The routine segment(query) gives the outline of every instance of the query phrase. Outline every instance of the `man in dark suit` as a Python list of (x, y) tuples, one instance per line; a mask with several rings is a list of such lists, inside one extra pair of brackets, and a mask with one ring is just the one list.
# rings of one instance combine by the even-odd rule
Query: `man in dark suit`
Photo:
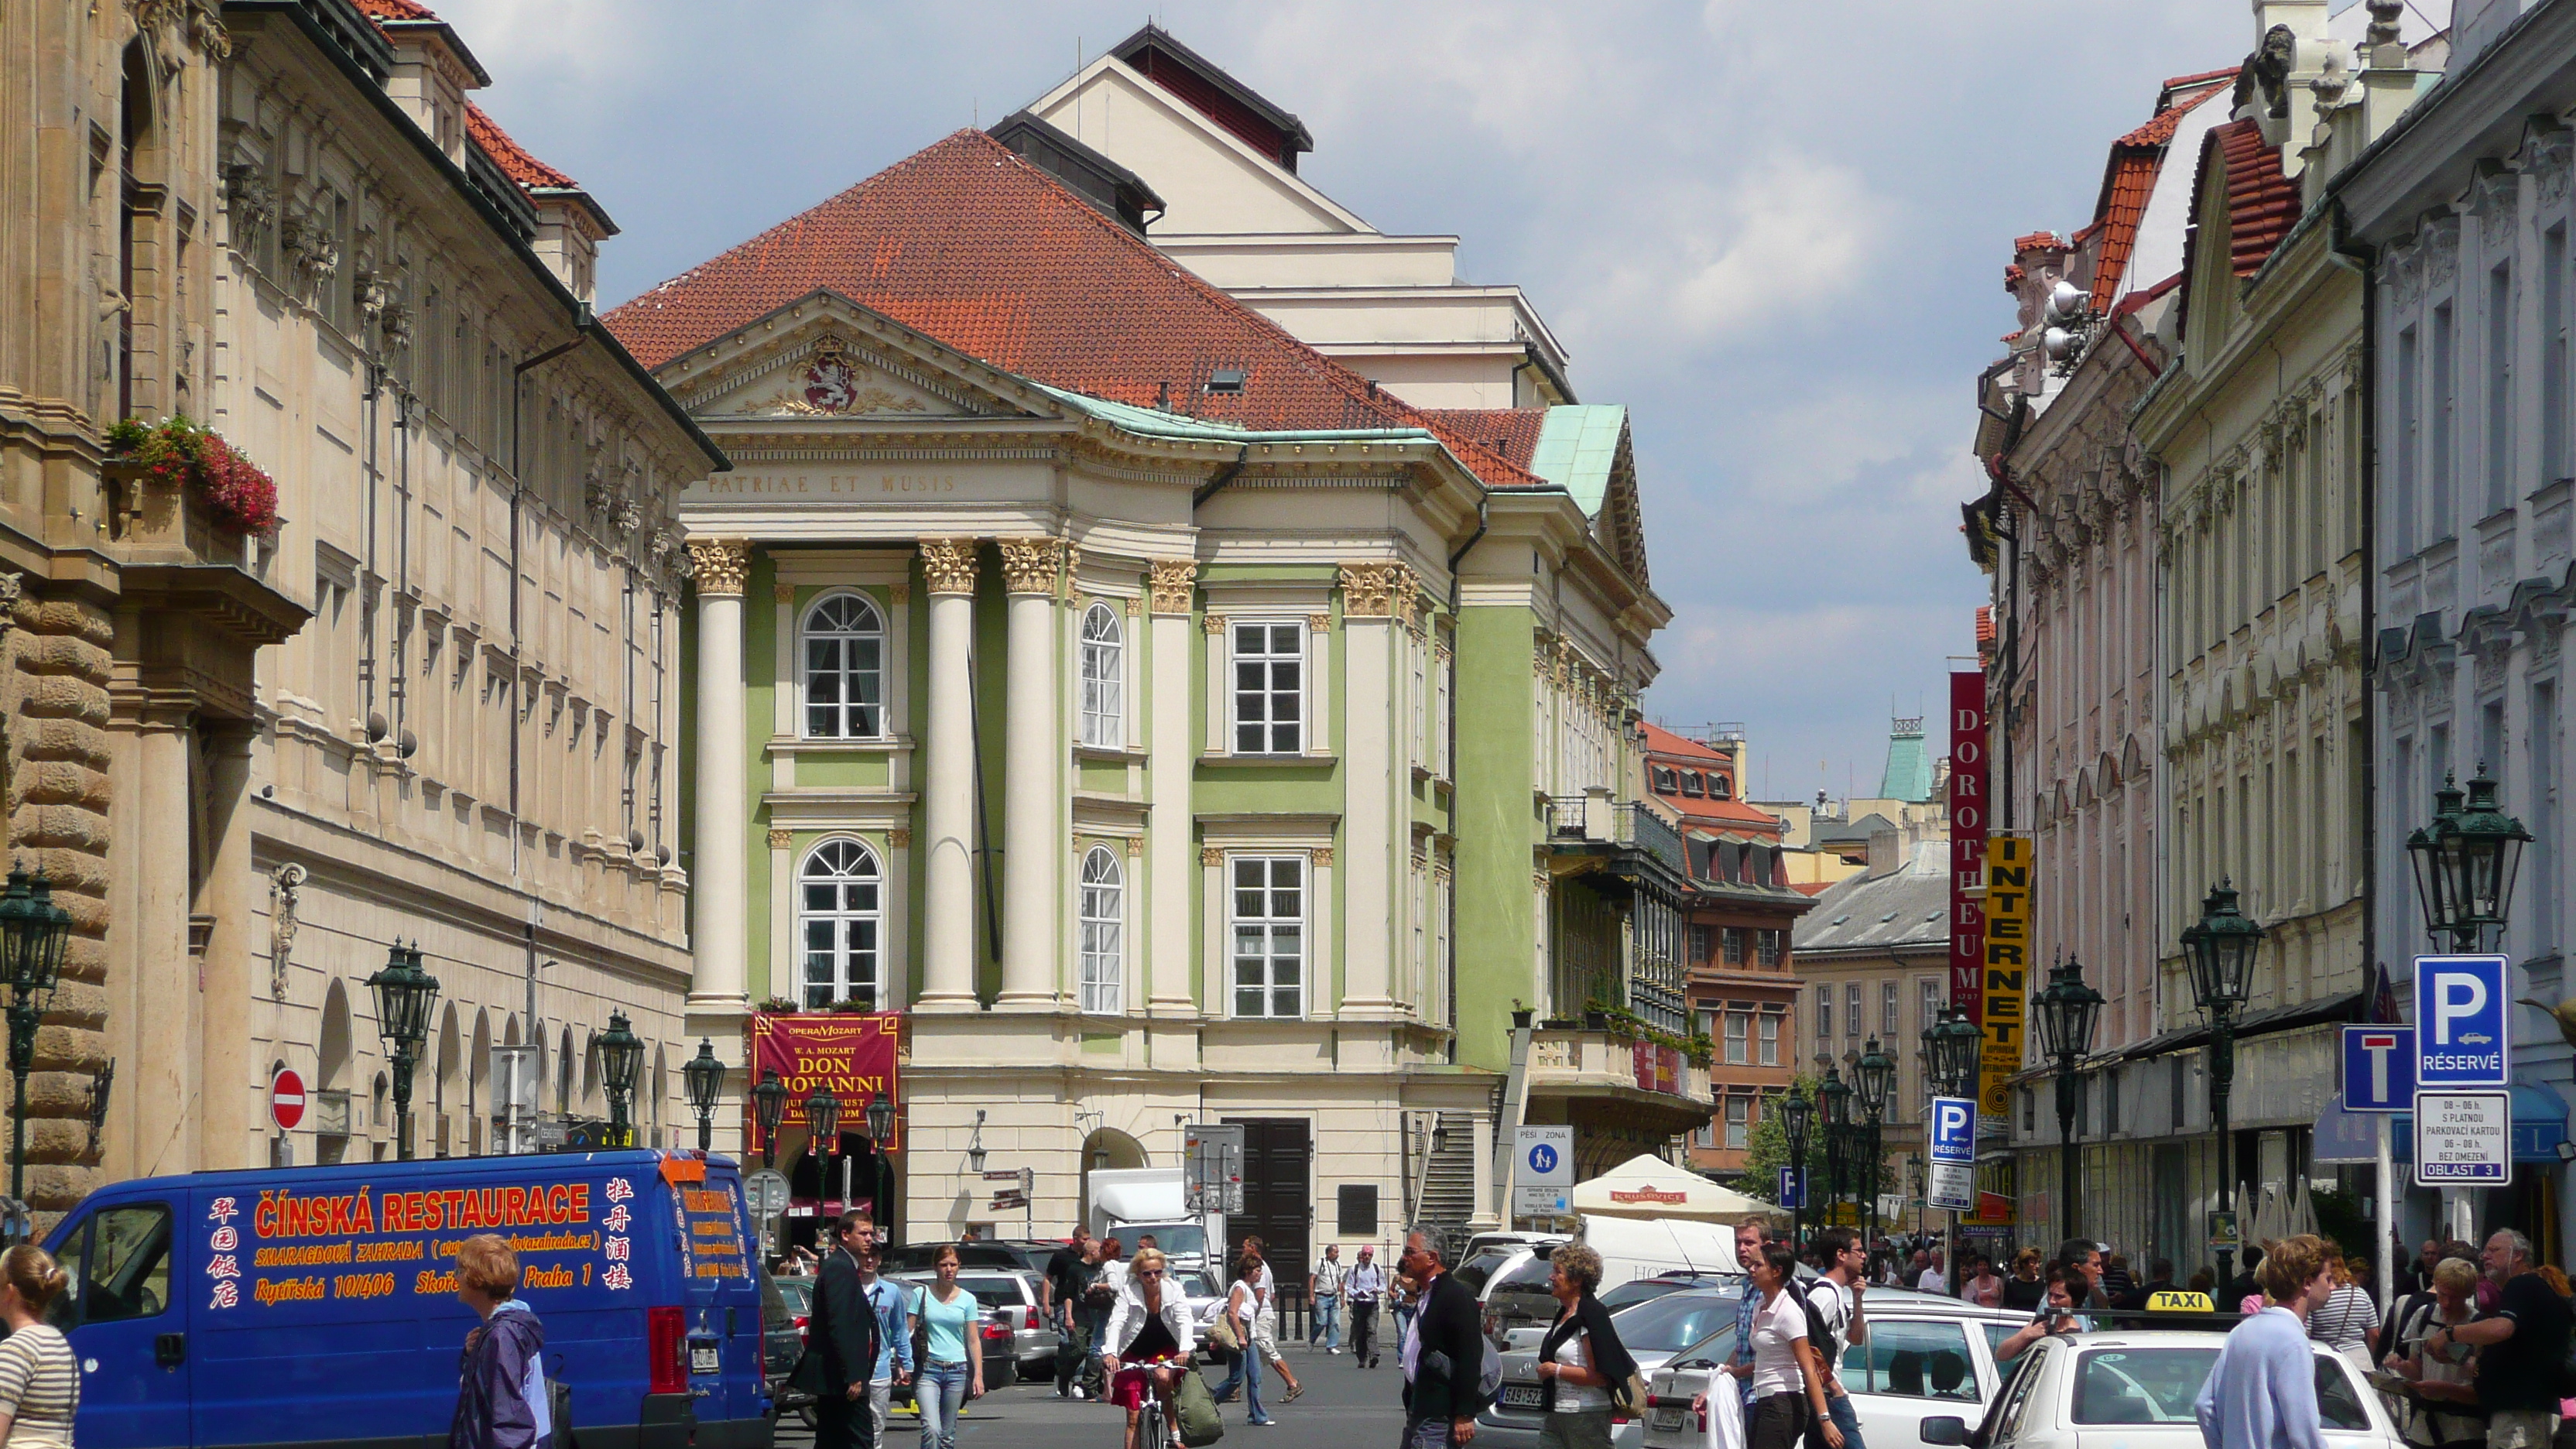
[(1447, 1271), (1440, 1246), (1431, 1236), (1418, 1231), (1408, 1235), (1398, 1269), (1424, 1286), (1413, 1330), (1418, 1347), (1404, 1395), (1407, 1417), (1401, 1449), (1457, 1449), (1475, 1438), (1477, 1414), (1484, 1406), (1479, 1392), (1484, 1346), (1477, 1293), (1461, 1284)]
[(879, 1356), (879, 1324), (867, 1297), (856, 1256), (867, 1215), (851, 1210), (842, 1214), (834, 1226), (832, 1250), (824, 1257), (810, 1310), (806, 1356), (794, 1376), (797, 1385), (815, 1394), (816, 1429), (814, 1449), (858, 1449), (870, 1439), (868, 1390)]

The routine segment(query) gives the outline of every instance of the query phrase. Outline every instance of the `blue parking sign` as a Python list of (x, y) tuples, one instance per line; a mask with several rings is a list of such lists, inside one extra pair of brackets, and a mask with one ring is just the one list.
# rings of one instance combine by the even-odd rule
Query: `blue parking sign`
[(2342, 1108), (2348, 1112), (2377, 1112), (2400, 1113), (2411, 1110), (2416, 1087), (2416, 1057), (2415, 1028), (2407, 1025), (2347, 1025), (2343, 1029)]
[(2508, 963), (2503, 955), (2429, 955), (2415, 957), (2416, 1083), (2418, 1091), (2442, 1091), (2481, 1087), (2504, 1088), (2510, 1085)]
[(1805, 1174), (1802, 1168), (1782, 1165), (1779, 1169), (1779, 1183), (1778, 1206), (1793, 1211), (1805, 1208)]
[(1934, 1097), (1931, 1104), (1929, 1157), (1936, 1163), (1973, 1164), (1976, 1156), (1975, 1127), (1976, 1104), (1970, 1098)]

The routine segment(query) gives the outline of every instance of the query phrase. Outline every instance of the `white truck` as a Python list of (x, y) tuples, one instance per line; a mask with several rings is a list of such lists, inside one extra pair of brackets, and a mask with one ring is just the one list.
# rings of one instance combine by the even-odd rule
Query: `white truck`
[(1119, 1238), (1127, 1256), (1132, 1256), (1142, 1236), (1151, 1235), (1176, 1270), (1187, 1271), (1220, 1266), (1209, 1257), (1209, 1244), (1215, 1243), (1222, 1258), (1226, 1220), (1221, 1213), (1195, 1217), (1186, 1213), (1183, 1168), (1175, 1168), (1095, 1169), (1088, 1176), (1087, 1222), (1094, 1236)]

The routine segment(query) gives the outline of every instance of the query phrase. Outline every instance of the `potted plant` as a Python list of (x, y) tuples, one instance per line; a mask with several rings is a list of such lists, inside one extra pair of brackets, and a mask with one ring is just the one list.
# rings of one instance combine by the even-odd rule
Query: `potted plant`
[(180, 414), (154, 425), (129, 418), (109, 428), (107, 439), (111, 459), (121, 462), (147, 497), (137, 503), (136, 512), (153, 493), (181, 500), (189, 514), (201, 514), (214, 528), (239, 536), (269, 537), (279, 526), (275, 480), (217, 433)]
[(774, 995), (761, 1000), (757, 1009), (764, 1014), (783, 1014), (800, 1012), (803, 1008), (799, 1002), (787, 997)]

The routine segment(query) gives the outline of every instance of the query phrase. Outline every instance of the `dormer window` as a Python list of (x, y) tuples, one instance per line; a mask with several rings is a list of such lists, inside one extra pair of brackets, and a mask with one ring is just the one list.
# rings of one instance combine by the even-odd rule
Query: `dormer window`
[(1677, 773), (1674, 769), (1660, 766), (1652, 769), (1652, 786), (1656, 793), (1667, 795), (1674, 794), (1678, 788)]
[(1246, 369), (1239, 367), (1219, 367), (1210, 372), (1205, 391), (1210, 394), (1240, 394), (1245, 390), (1248, 374)]
[(1712, 773), (1708, 778), (1710, 798), (1724, 800), (1733, 798), (1731, 782), (1726, 776)]
[(1694, 798), (1703, 796), (1704, 792), (1701, 773), (1695, 771), (1686, 771), (1681, 774), (1681, 793), (1685, 796)]

